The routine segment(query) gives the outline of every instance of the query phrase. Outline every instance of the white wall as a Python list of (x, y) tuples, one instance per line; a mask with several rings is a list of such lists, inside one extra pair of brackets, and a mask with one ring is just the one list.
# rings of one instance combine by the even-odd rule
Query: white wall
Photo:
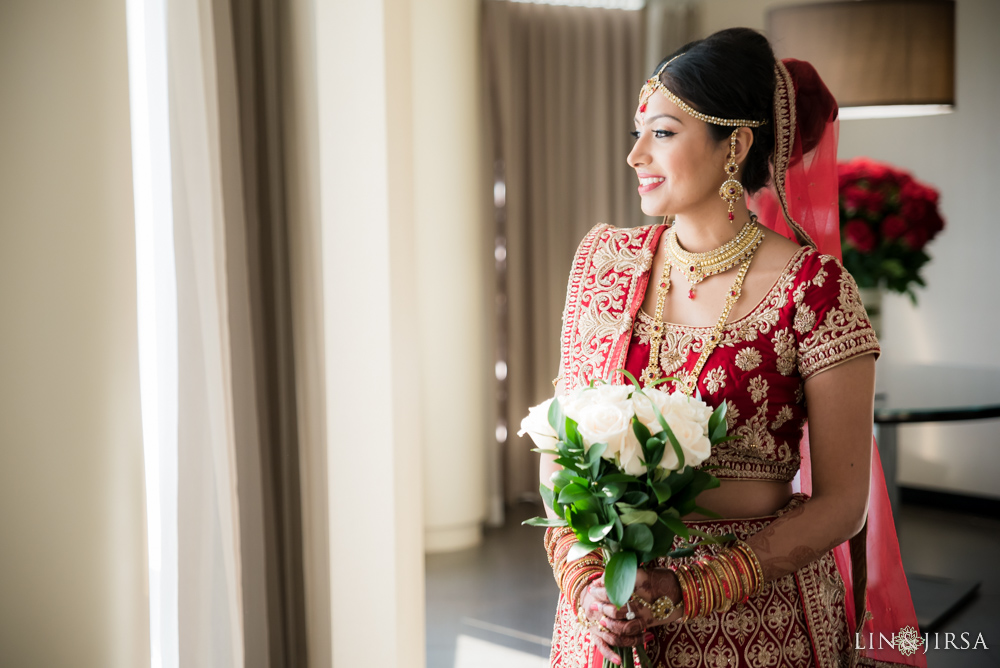
[(84, 3), (49, 0), (6, 0), (0, 3), (0, 584), (0, 666), (140, 667), (149, 664), (141, 425), (139, 402), (135, 272), (125, 5), (121, 0), (96, 0)]
[[(956, 11), (956, 110), (948, 115), (920, 118), (842, 121), (839, 152), (842, 159), (863, 155), (912, 171), (915, 177), (939, 189), (946, 230), (927, 247), (932, 259), (923, 272), (928, 288), (919, 291), (919, 304), (914, 308), (906, 297), (889, 294), (884, 303), (883, 361), (890, 362), (993, 367), (1000, 373), (1000, 346), (994, 345), (1000, 328), (1000, 300), (994, 290), (1000, 276), (996, 253), (1000, 245), (1000, 219), (996, 197), (1000, 165), (1000, 134), (996, 122), (1000, 101), (1000, 39), (1000, 3), (995, 0), (958, 0)], [(916, 486), (1000, 497), (1000, 422), (992, 420), (966, 424), (909, 426), (900, 431), (900, 482)], [(708, 0), (701, 3), (701, 26), (703, 35), (734, 25), (764, 29), (766, 7), (795, 3), (776, 0)]]

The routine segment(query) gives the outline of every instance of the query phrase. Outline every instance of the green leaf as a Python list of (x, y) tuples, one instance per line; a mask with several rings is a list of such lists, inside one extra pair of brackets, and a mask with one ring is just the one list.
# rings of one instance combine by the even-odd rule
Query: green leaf
[(566, 559), (567, 563), (577, 560), (600, 548), (600, 546), (596, 544), (583, 541), (577, 541), (568, 551)]
[(547, 418), (550, 425), (557, 433), (560, 441), (566, 442), (568, 440), (565, 427), (565, 421), (559, 400), (556, 398), (550, 403)]
[(567, 508), (567, 521), (574, 530), (578, 537), (582, 536), (586, 536), (590, 528), (600, 522), (596, 514), (592, 512), (582, 512), (574, 509), (571, 513)]
[(650, 439), (649, 442), (656, 442), (656, 445), (649, 449), (646, 461), (647, 470), (651, 471), (653, 470), (661, 463), (665, 448), (665, 444), (657, 439)]
[(601, 457), (607, 449), (608, 445), (607, 443), (596, 443), (592, 445), (587, 453), (587, 460), (590, 472), (592, 478), (596, 478), (600, 469)]
[(673, 381), (677, 382), (681, 380), (679, 377), (672, 376), (668, 376), (663, 378), (658, 379), (646, 386), (649, 387), (656, 387), (656, 386), (664, 383)]
[(670, 484), (664, 480), (659, 482), (654, 482), (649, 484), (656, 496), (658, 503), (664, 503), (668, 501), (672, 494), (672, 490)]
[(632, 429), (640, 444), (646, 443), (651, 438), (651, 434), (646, 426), (634, 415), (632, 418)]
[(639, 506), (648, 502), (649, 498), (648, 494), (646, 494), (640, 491), (629, 491), (622, 498), (622, 502), (631, 506)]
[[(728, 402), (723, 401), (713, 412), (709, 420), (708, 427), (708, 431), (710, 435), (715, 434), (716, 427), (727, 424), (725, 418), (728, 408)], [(724, 437), (725, 433), (722, 434)]]
[(647, 562), (656, 557), (662, 556), (668, 552), (672, 546), (676, 534), (670, 530), (662, 522), (658, 522), (650, 527), (654, 540), (651, 550), (651, 558), (644, 559), (643, 562)]
[(639, 523), (650, 525), (656, 522), (658, 517), (654, 511), (648, 510), (638, 510), (629, 508), (622, 511), (620, 515), (621, 520), (624, 525), (629, 525)]
[(588, 449), (586, 457), (589, 464), (599, 461), (602, 456), (607, 449), (608, 445), (607, 443), (595, 443)]
[(639, 383), (637, 379), (628, 371), (624, 369), (615, 369), (615, 372), (620, 373), (629, 379), (629, 380), (638, 391), (639, 387)]
[(694, 554), (694, 549), (689, 547), (681, 548), (669, 552), (667, 556), (674, 558), (679, 558), (686, 557), (690, 556)]
[(532, 447), (531, 451), (537, 453), (549, 455), (553, 456), (557, 456), (560, 454), (557, 450), (553, 449), (533, 448)]
[(558, 464), (578, 476), (581, 472), (578, 468), (579, 462), (576, 457), (561, 457), (555, 458), (554, 463)]
[(690, 538), (690, 533), (688, 528), (681, 520), (668, 516), (661, 515), (658, 520), (676, 534), (687, 540)]
[(685, 458), (681, 447), (672, 430), (660, 411), (654, 403), (652, 407), (659, 423), (674, 449), (676, 455), (678, 460), (678, 469), (683, 469), (685, 465)]
[[(727, 423), (724, 416), (725, 412), (723, 409), (723, 418), (713, 426), (710, 419), (709, 427), (710, 443), (715, 445), (721, 442), (726, 438), (727, 432)], [(728, 405), (724, 401), (719, 408), (724, 409)], [(713, 413), (713, 418), (716, 416)]]
[(591, 493), (585, 497), (577, 500), (573, 505), (579, 511), (597, 511), (602, 504), (601, 500), (599, 499)]
[(627, 550), (623, 550), (614, 554), (607, 563), (605, 573), (605, 584), (608, 596), (612, 603), (619, 608), (624, 607), (634, 590), (637, 567), (637, 557), (635, 553)]
[(619, 500), (627, 488), (626, 483), (616, 482), (609, 482), (602, 485), (600, 492), (605, 496), (605, 503), (609, 504)]
[(689, 534), (697, 536), (703, 539), (702, 543), (716, 543), (718, 542), (713, 535), (701, 530), (693, 528), (689, 528)]
[(637, 552), (644, 552), (648, 551), (653, 547), (654, 539), (653, 533), (646, 524), (633, 524), (626, 527), (622, 541), (622, 546), (627, 549), (633, 550)]
[(690, 467), (684, 467), (670, 474), (667, 479), (675, 494), (687, 486), (694, 479), (694, 469)]
[(676, 437), (664, 418), (660, 415), (659, 419), (661, 423), (678, 460), (678, 469), (683, 469), (686, 464), (684, 453)]
[(578, 430), (578, 426), (576, 422), (570, 418), (566, 417), (565, 420), (566, 426), (565, 428), (567, 439), (571, 444), (579, 448), (583, 448), (584, 446), (582, 437)]
[(591, 527), (588, 533), (588, 537), (592, 543), (598, 543), (603, 540), (614, 527), (614, 522), (613, 520), (603, 524)]
[(573, 475), (573, 471), (568, 471), (565, 469), (560, 469), (549, 477), (549, 481), (557, 488), (562, 489), (572, 482)]
[(573, 503), (590, 495), (590, 492), (580, 484), (573, 482), (563, 488), (558, 497), (559, 502), (564, 503)]
[(549, 527), (556, 527), (567, 526), (568, 523), (562, 519), (555, 519), (549, 518), (535, 517), (524, 521), (522, 525)]
[(614, 523), (614, 533), (615, 537), (619, 542), (623, 539), (624, 533), (624, 526), (617, 511), (613, 506), (609, 506), (607, 509), (609, 516)]
[(622, 473), (614, 473), (601, 476), (599, 483), (638, 483), (641, 481), (637, 477)]
[(553, 490), (543, 484), (540, 483), (539, 488), (540, 493), (544, 503), (550, 508), (552, 508), (555, 502), (555, 498)]

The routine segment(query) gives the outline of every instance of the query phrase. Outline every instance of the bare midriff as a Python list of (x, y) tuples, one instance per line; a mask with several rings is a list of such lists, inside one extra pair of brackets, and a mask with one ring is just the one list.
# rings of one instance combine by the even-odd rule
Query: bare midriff
[[(793, 493), (791, 482), (757, 480), (721, 480), (720, 487), (707, 490), (698, 496), (697, 501), (698, 505), (728, 519), (760, 517), (772, 515), (788, 503)], [(702, 514), (692, 513), (682, 519), (687, 520), (709, 519)]]

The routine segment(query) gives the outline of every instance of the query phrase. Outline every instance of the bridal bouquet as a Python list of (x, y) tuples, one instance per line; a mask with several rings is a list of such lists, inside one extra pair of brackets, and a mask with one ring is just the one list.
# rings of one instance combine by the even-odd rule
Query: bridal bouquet
[[(531, 518), (526, 524), (549, 527), (570, 526), (578, 540), (566, 559), (571, 562), (599, 549), (605, 556), (605, 583), (609, 598), (618, 608), (624, 607), (633, 593), (637, 566), (663, 556), (688, 556), (698, 544), (733, 540), (731, 535), (715, 537), (687, 527), (680, 518), (694, 511), (715, 518), (719, 516), (697, 505), (695, 499), (704, 490), (720, 486), (718, 479), (705, 471), (693, 469), (709, 457), (713, 446), (728, 440), (725, 402), (713, 411), (703, 401), (680, 392), (669, 393), (650, 387), (641, 390), (634, 376), (620, 369), (632, 382), (632, 386), (607, 384), (597, 380), (569, 395), (554, 398), (530, 409), (518, 435), (529, 434), (540, 452), (552, 455), (562, 468), (551, 477), (552, 487), (540, 484), (542, 499), (558, 518)], [(704, 540), (677, 550), (671, 549), (677, 535), (688, 541), (695, 534)]]

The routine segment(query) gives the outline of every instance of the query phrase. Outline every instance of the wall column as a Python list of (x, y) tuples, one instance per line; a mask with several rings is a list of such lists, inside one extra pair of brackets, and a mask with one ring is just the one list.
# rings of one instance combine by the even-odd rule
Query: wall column
[(479, 3), (466, 0), (422, 0), (413, 7), (414, 202), (416, 275), (420, 293), (418, 323), (413, 344), (419, 351), (424, 367), (420, 393), (423, 420), (425, 549), (430, 553), (471, 547), (479, 542), (485, 513), (485, 458), (494, 429), (488, 424), (487, 390), (492, 384), (490, 338), (484, 280), (493, 267), (491, 220), (484, 220), (481, 137), (483, 119), (479, 73)]
[(412, 337), (418, 314), (415, 280), (413, 195), (414, 181), (411, 58), (411, 5), (409, 0), (317, 0), (315, 21), (319, 194), (322, 241), (323, 307), (328, 467), (330, 584), (333, 665), (422, 666), (425, 660), (419, 352)]

